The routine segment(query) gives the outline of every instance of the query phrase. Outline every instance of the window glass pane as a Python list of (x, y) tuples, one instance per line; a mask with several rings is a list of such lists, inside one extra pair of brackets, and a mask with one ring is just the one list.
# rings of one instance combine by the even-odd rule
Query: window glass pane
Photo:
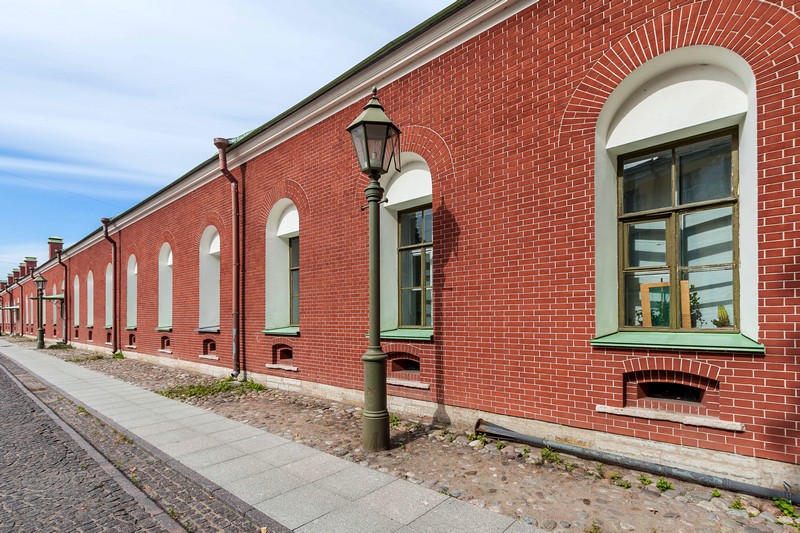
[(433, 325), (432, 314), (432, 289), (428, 288), (425, 292), (425, 326), (430, 327)]
[(433, 242), (432, 229), (432, 209), (428, 208), (423, 211), (424, 225), (424, 233), (423, 237), (425, 242)]
[(400, 214), (400, 246), (406, 246), (421, 243), (423, 238), (423, 211), (414, 211)]
[(727, 135), (676, 148), (676, 156), (678, 168), (680, 203), (684, 204), (732, 197), (731, 171), (732, 139), (731, 135)]
[(401, 289), (401, 301), (400, 318), (402, 326), (418, 326), (422, 325), (422, 318), (421, 314), (422, 304), (421, 300), (422, 296), (422, 291), (418, 289)]
[(735, 325), (733, 287), (733, 268), (722, 268), (720, 269), (706, 269), (683, 272), (681, 276), (681, 328), (731, 328)]
[(422, 286), (421, 253), (421, 249), (400, 251), (400, 285), (405, 288)]
[(294, 325), (299, 324), (299, 291), (300, 279), (299, 281), (300, 274), (299, 270), (292, 270), (290, 273), (290, 323)]
[(624, 212), (628, 213), (644, 211), (671, 206), (672, 183), (671, 179), (672, 159), (671, 151), (667, 150), (653, 154), (625, 160), (623, 164), (623, 196)]
[(697, 266), (733, 263), (733, 227), (732, 223), (733, 209), (730, 205), (722, 208), (691, 212), (680, 216), (681, 242), (681, 266)]
[(425, 286), (428, 287), (432, 286), (433, 266), (433, 248), (425, 248)]
[(627, 225), (628, 241), (628, 267), (663, 266), (667, 265), (666, 250), (666, 236), (667, 220), (662, 220), (643, 222)]
[(295, 268), (299, 267), (299, 239), (300, 238), (297, 237), (289, 239), (290, 253), (290, 268)]
[(624, 320), (626, 326), (659, 327), (670, 327), (670, 303), (669, 272), (665, 271), (642, 273), (625, 273), (625, 307)]

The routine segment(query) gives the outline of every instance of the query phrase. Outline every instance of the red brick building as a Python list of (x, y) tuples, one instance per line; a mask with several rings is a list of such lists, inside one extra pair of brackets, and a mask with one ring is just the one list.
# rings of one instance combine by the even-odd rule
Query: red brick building
[[(230, 184), (214, 157), (107, 223), (108, 240), (101, 228), (40, 266), (50, 296), (64, 294), (65, 325), (57, 299), (47, 300), (46, 337), (106, 349), (117, 347), (129, 356), (226, 375), (234, 365), (234, 275), (241, 282), (237, 361), (250, 379), (357, 402), (361, 399), (368, 318), (367, 217), (362, 209), (367, 178), (359, 172), (346, 126), (359, 114), (374, 84), (390, 118), (401, 128), (402, 169), (382, 178), (388, 201), (381, 206), (382, 347), (389, 355), (390, 409), (465, 421), (482, 417), (526, 433), (777, 488), (785, 482), (800, 486), (800, 332), (800, 271), (796, 266), (800, 242), (800, 56), (800, 2), (747, 0), (597, 1), (461, 1), (392, 43), (284, 114), (231, 143), (225, 152), (241, 210), (234, 220)], [(3, 331), (35, 335), (30, 264), (3, 287)], [(236, 226), (240, 237), (239, 271), (231, 252)]]

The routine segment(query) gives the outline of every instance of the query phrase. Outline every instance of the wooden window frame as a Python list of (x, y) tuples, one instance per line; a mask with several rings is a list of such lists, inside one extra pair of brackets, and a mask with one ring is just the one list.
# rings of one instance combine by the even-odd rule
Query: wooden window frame
[[(397, 250), (398, 308), (398, 329), (408, 328), (417, 329), (433, 329), (433, 314), (431, 311), (431, 324), (426, 324), (427, 311), (425, 294), (428, 289), (433, 290), (433, 275), (431, 275), (430, 285), (425, 285), (425, 262), (424, 258), (427, 249), (431, 249), (433, 254), (434, 241), (417, 243), (410, 245), (402, 245), (402, 216), (409, 213), (423, 212), (423, 223), (424, 225), (424, 211), (431, 210), (431, 226), (433, 223), (433, 212), (431, 203), (397, 212), (397, 216), (398, 246)], [(401, 260), (402, 252), (411, 250), (420, 250), (421, 262), (421, 286), (404, 287), (402, 283), (402, 262)], [(421, 303), (421, 324), (403, 324), (403, 318), (402, 295), (404, 289), (410, 289), (412, 288), (419, 288), (422, 294)], [(424, 238), (424, 228), (423, 224), (423, 238)], [(431, 301), (431, 308), (433, 305), (433, 301)]]
[[(299, 277), (300, 275), (299, 242), (299, 236), (288, 238), (289, 269), (288, 270), (289, 296), (289, 327), (299, 327), (300, 318), (299, 307), (300, 281)], [(298, 288), (296, 295), (294, 291), (294, 286), (292, 282), (292, 277), (294, 272), (297, 272), (298, 278)], [(298, 259), (297, 264), (293, 264), (293, 250), (296, 245), (298, 248)], [(294, 310), (295, 295), (297, 298), (297, 321), (293, 321), (292, 318), (295, 315)]]
[[(620, 155), (617, 160), (618, 270), (619, 331), (655, 331), (719, 333), (738, 333), (740, 316), (739, 303), (739, 213), (738, 209), (739, 167), (738, 130), (734, 128), (728, 128), (701, 135), (694, 136)], [(734, 320), (730, 327), (706, 328), (691, 328), (690, 289), (688, 280), (680, 279), (683, 273), (701, 270), (710, 266), (688, 267), (680, 265), (680, 216), (689, 213), (697, 213), (705, 210), (730, 207), (732, 214), (732, 262), (713, 266), (730, 266), (732, 272)], [(684, 146), (726, 136), (731, 136), (731, 195), (725, 198), (682, 204), (678, 204), (678, 182), (676, 150)], [(671, 172), (671, 206), (630, 213), (625, 213), (624, 194), (624, 161), (668, 150), (672, 153)], [(666, 266), (629, 267), (629, 237), (626, 228), (633, 224), (661, 220), (666, 221)], [(627, 273), (656, 273), (669, 271), (669, 282), (644, 283), (639, 287), (642, 307), (642, 326), (626, 325), (626, 294), (625, 277)], [(650, 325), (650, 289), (665, 286), (669, 288), (670, 327), (659, 327)]]

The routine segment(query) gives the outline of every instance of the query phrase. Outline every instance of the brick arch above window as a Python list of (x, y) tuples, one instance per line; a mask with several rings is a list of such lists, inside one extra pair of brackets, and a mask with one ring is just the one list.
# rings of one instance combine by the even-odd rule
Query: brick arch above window
[[(441, 197), (440, 184), (447, 181), (455, 172), (452, 154), (449, 147), (441, 136), (430, 128), (424, 126), (410, 125), (403, 125), (400, 139), (401, 151), (413, 153), (423, 159), (429, 168), (432, 179), (433, 198)], [(364, 202), (364, 189), (370, 179), (364, 174), (360, 172), (356, 176), (351, 191), (351, 196), (355, 205), (361, 206)], [(353, 162), (355, 166), (355, 157), (353, 153)]]
[[(781, 91), (774, 89), (783, 82), (780, 77), (771, 75), (769, 64), (800, 64), (800, 52), (794, 45), (793, 35), (800, 31), (800, 16), (783, 8), (758, 0), (744, 0), (740, 2), (729, 2), (725, 0), (709, 0), (685, 5), (669, 11), (639, 26), (613, 44), (585, 75), (574, 91), (560, 121), (559, 139), (564, 143), (573, 136), (585, 137), (593, 134), (598, 117), (608, 98), (617, 86), (636, 69), (657, 56), (676, 49), (693, 46), (712, 46), (727, 49), (741, 56), (756, 74), (759, 88), (759, 102), (762, 106), (766, 99), (781, 98)], [(771, 39), (763, 46), (753, 46), (752, 27), (769, 27)], [(697, 16), (697, 11), (703, 11), (704, 16)]]
[(692, 359), (663, 357), (643, 357), (641, 358), (631, 358), (623, 361), (624, 373), (663, 371), (677, 372), (696, 375), (712, 380), (718, 381), (721, 368), (715, 365)]
[(296, 207), (301, 221), (309, 212), (309, 201), (307, 196), (301, 185), (296, 181), (290, 179), (286, 179), (276, 183), (265, 191), (258, 209), (257, 221), (260, 227), (264, 227), (268, 220), (270, 214), (276, 203), (285, 198), (291, 201)]

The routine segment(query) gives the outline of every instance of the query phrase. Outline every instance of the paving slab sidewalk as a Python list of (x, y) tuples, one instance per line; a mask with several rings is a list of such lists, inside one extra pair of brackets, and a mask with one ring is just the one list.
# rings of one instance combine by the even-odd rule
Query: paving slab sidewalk
[(526, 524), (423, 487), (327, 454), (284, 438), (178, 401), (169, 399), (136, 386), (59, 359), (43, 352), (20, 347), (0, 340), (0, 352), (83, 406), (118, 426), (138, 443), (172, 464), (179, 465), (213, 492), (222, 489), (234, 505), (246, 512), (251, 508), (270, 517), (290, 530), (301, 532), (398, 532), (402, 533), (451, 532), (512, 533), (541, 531)]

